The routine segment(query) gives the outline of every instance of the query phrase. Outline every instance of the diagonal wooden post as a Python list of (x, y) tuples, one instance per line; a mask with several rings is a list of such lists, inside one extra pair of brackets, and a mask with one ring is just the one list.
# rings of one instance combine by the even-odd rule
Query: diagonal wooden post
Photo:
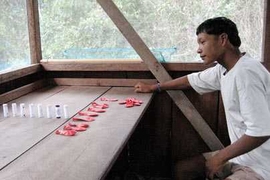
[[(96, 0), (101, 6), (117, 27), (130, 44), (135, 50), (144, 62), (148, 67), (149, 69), (159, 82), (165, 82), (172, 79), (166, 70), (157, 60), (150, 50), (143, 41), (117, 7), (112, 0)], [(181, 90), (175, 91), (168, 91), (168, 93), (175, 103), (187, 118), (208, 146), (212, 151), (222, 149), (223, 147), (222, 143), (219, 140), (208, 125), (201, 116), (198, 112), (193, 105)]]

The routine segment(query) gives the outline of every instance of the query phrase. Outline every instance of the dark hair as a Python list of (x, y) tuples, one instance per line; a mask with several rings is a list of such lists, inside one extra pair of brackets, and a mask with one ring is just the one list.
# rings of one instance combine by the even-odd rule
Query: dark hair
[(241, 43), (240, 36), (239, 38), (237, 27), (235, 23), (229, 19), (225, 17), (215, 17), (217, 18), (212, 18), (205, 21), (199, 25), (196, 31), (196, 35), (197, 35), (204, 32), (205, 33), (213, 35), (219, 35), (223, 33), (226, 33), (231, 44), (236, 47), (240, 47)]

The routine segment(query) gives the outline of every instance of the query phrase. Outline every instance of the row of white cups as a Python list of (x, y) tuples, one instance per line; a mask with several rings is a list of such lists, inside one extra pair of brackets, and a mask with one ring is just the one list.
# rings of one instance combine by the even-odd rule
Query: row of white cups
[[(54, 105), (54, 114), (53, 111), (53, 105), (46, 105), (46, 113), (44, 113), (43, 106), (42, 104), (35, 104), (32, 103), (28, 104), (28, 113), (30, 118), (38, 117), (39, 118), (45, 118), (43, 117), (52, 118), (61, 118), (63, 113), (64, 118), (69, 118), (68, 111), (68, 106), (66, 105), (60, 106), (62, 105)], [(25, 103), (20, 103), (19, 105), (19, 109), (17, 103), (13, 103), (11, 104), (11, 108), (12, 116), (14, 117), (18, 117), (18, 116), (22, 117), (26, 117), (26, 112)], [(3, 104), (3, 114), (4, 118), (6, 118), (10, 117), (10, 113), (8, 104)]]

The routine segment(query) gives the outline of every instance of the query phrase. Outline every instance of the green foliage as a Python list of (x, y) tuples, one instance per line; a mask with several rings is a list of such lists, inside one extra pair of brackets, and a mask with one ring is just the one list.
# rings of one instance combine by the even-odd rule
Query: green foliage
[(11, 66), (21, 66), (30, 63), (29, 52), (29, 42), (27, 24), (26, 6), (25, 1), (19, 0), (11, 0), (13, 1), (4, 0), (1, 4), (0, 9), (1, 13), (0, 20), (0, 70), (9, 68)]
[[(186, 61), (196, 61), (196, 50), (197, 46), (195, 32), (197, 26), (206, 19), (217, 16), (227, 16), (237, 23), (242, 36), (243, 44), (243, 49), (249, 52), (254, 56), (258, 58), (260, 57), (262, 37), (262, 23), (259, 19), (263, 16), (262, 12), (263, 4), (261, 0), (244, 0), (240, 1), (226, 0), (214, 1), (216, 0), (205, 0), (195, 1), (185, 0), (181, 1), (177, 0), (146, 0), (142, 1), (132, 0), (114, 0), (115, 3), (127, 18), (142, 38), (150, 48), (166, 48), (177, 47), (178, 51), (174, 56), (177, 60)], [(41, 25), (42, 32), (43, 54), (43, 58), (64, 58), (63, 51), (67, 49), (78, 48), (126, 48), (130, 46), (95, 0), (90, 1), (74, 0), (67, 1), (63, 0), (49, 1), (40, 1)], [(255, 32), (261, 32), (254, 37), (250, 35), (255, 33), (254, 28), (246, 28), (247, 25), (251, 26), (256, 23), (258, 28)], [(252, 7), (253, 11), (249, 11)]]
[[(183, 61), (186, 62), (197, 61), (196, 51), (197, 47), (195, 31), (197, 26), (206, 19), (217, 16), (226, 16), (235, 21), (238, 26), (242, 42), (242, 49), (248, 52), (257, 58), (260, 58), (262, 45), (263, 13), (263, 0), (242, 0), (238, 1), (230, 0), (200, 0), (196, 1), (186, 0), (145, 0), (141, 1), (135, 0), (114, 0), (115, 3), (127, 18), (131, 24), (150, 48), (172, 48), (176, 47), (177, 49), (171, 60)], [(95, 0), (39, 0), (40, 24), (43, 59), (52, 58), (65, 58), (63, 51), (70, 49), (101, 48), (131, 48), (128, 43), (103, 10)], [(1, 65), (5, 64), (10, 64), (29, 63), (29, 48), (25, 0), (2, 0), (0, 22), (0, 59)]]

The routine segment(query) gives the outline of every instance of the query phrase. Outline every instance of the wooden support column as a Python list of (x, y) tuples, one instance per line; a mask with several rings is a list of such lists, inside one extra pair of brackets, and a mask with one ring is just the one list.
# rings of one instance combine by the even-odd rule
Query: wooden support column
[(264, 7), (264, 24), (263, 41), (263, 63), (268, 70), (269, 72), (270, 70), (270, 0), (265, 0)]
[(38, 0), (26, 0), (27, 11), (28, 21), (29, 39), (30, 48), (31, 62), (32, 64), (39, 63), (42, 58), (41, 49), (40, 35), (39, 22), (38, 4)]
[[(123, 35), (135, 50), (144, 62), (148, 67), (149, 69), (159, 82), (165, 82), (172, 79), (164, 67), (160, 64), (152, 53), (137, 33), (120, 11), (114, 3), (110, 0), (97, 0), (97, 1), (108, 15)], [(211, 129), (198, 112), (182, 91), (167, 91), (168, 93), (175, 103), (187, 118), (211, 150), (217, 150), (223, 148), (223, 146), (219, 139), (216, 136)]]

